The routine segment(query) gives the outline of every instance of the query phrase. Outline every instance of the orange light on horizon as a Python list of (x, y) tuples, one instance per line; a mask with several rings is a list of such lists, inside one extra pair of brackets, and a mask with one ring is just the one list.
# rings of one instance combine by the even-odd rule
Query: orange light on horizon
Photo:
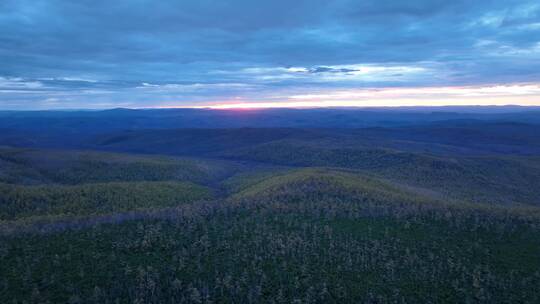
[[(540, 106), (540, 84), (514, 84), (512, 85), (470, 86), (453, 87), (397, 88), (382, 88), (335, 90), (329, 90), (320, 92), (303, 94), (293, 94), (281, 97), (271, 97), (272, 101), (243, 101), (239, 102), (239, 98), (220, 102), (211, 102), (201, 105), (184, 106), (185, 108), (214, 109), (235, 109), (242, 110), (276, 108), (311, 108), (334, 107), (392, 107), (415, 106), (501, 106), (505, 105)], [(164, 107), (177, 107), (169, 105)]]

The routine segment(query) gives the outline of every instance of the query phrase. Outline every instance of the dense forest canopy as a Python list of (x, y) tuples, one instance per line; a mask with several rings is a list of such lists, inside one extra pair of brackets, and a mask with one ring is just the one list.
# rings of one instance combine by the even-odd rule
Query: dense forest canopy
[[(482, 113), (487, 119), (450, 120), (437, 114), (423, 121), (388, 122), (363, 128), (345, 121), (337, 128), (323, 122), (315, 128), (304, 125), (284, 128), (178, 128), (143, 128), (126, 120), (115, 121), (120, 127), (86, 130), (83, 126), (121, 115), (159, 121), (164, 114), (179, 115), (176, 110), (154, 112), (117, 110), (108, 112), (72, 113), (3, 113), (0, 146), (0, 303), (419, 303), (535, 303), (540, 301), (540, 237), (540, 138), (530, 114), (507, 114), (524, 118), (512, 121)], [(42, 128), (16, 122), (30, 120), (51, 122)], [(360, 113), (346, 114), (361, 120)], [(319, 111), (307, 112), (316, 117)]]

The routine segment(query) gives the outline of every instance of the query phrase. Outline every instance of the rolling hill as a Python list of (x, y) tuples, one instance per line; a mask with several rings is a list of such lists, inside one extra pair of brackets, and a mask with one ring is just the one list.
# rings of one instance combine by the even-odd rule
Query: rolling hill
[(126, 221), (97, 223), (78, 229), (65, 228), (49, 234), (37, 231), (4, 235), (0, 244), (1, 299), (28, 299), (45, 298), (54, 302), (99, 301), (112, 298), (121, 303), (140, 302), (233, 302), (237, 299), (251, 299), (256, 302), (279, 301), (331, 302), (394, 301), (405, 298), (411, 301), (430, 301), (439, 303), (472, 302), (534, 302), (540, 298), (536, 285), (540, 282), (538, 252), (540, 245), (538, 237), (539, 216), (527, 210), (439, 202), (398, 188), (384, 181), (352, 173), (320, 168), (311, 168), (273, 172), (248, 185), (228, 199), (179, 205), (175, 209)]
[(190, 181), (198, 183), (211, 183), (230, 175), (239, 170), (237, 163), (223, 161), (191, 158), (179, 158), (163, 156), (154, 156), (87, 151), (59, 150), (27, 148), (0, 147), (0, 161), (2, 165), (0, 169), (0, 182), (18, 184), (48, 184), (52, 183), (65, 184), (74, 184), (119, 181)]
[(540, 238), (540, 142), (537, 113), (473, 110), (460, 113), (420, 112), (416, 109), (361, 111), (347, 111), (343, 109), (247, 111), (241, 113), (198, 110), (132, 110), (116, 109), (108, 111), (0, 113), (0, 204), (0, 303), (540, 303)]

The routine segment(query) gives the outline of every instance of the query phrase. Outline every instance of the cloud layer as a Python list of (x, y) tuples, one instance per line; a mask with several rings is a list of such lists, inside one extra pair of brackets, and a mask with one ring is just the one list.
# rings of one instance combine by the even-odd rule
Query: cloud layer
[[(448, 1), (430, 0), (390, 1), (315, 0), (231, 1), (192, 0), (132, 1), (5, 0), (0, 2), (0, 109), (86, 108), (184, 106), (231, 103), (279, 103), (298, 102), (300, 95), (307, 98), (301, 102), (313, 102), (313, 96), (326, 96), (324, 103), (330, 105), (340, 102), (382, 105), (389, 103), (376, 92), (405, 92), (392, 98), (414, 103), (414, 98), (441, 103), (505, 103), (540, 104), (538, 85), (540, 81), (540, 2), (525, 0)], [(481, 94), (455, 94), (456, 90), (480, 90)], [(428, 88), (419, 96), (409, 92)]]

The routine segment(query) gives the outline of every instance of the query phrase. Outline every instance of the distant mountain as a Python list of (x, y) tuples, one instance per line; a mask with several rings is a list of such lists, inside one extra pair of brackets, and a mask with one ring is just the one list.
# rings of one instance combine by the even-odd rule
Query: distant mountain
[(351, 109), (341, 108), (297, 109), (219, 110), (201, 109), (148, 109), (144, 110), (116, 109), (101, 111), (31, 111), (27, 112), (9, 111), (0, 112), (0, 129), (35, 130), (52, 132), (57, 131), (98, 133), (121, 130), (188, 128), (235, 128), (244, 127), (267, 128), (349, 128), (382, 127), (424, 124), (448, 120), (511, 121), (529, 123), (540, 123), (540, 109), (536, 107), (501, 108), (497, 107), (424, 107), (412, 108), (357, 108)]

